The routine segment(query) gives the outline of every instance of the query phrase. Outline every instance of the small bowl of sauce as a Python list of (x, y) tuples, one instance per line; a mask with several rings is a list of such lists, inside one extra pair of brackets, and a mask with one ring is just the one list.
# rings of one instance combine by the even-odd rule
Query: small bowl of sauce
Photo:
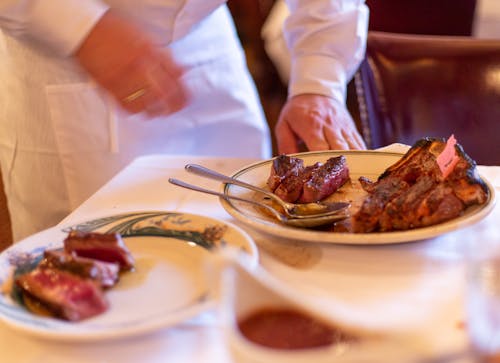
[(357, 338), (353, 335), (343, 332), (339, 327), (335, 327), (314, 317), (306, 312), (292, 308), (273, 307), (271, 308), (261, 308), (244, 317), (238, 321), (238, 329), (245, 338), (252, 342), (269, 348), (278, 349), (295, 350), (315, 348), (343, 344), (350, 344), (356, 342)]
[(357, 345), (363, 340), (356, 333), (352, 333), (339, 324), (333, 324), (335, 320), (319, 307), (312, 304), (311, 300), (278, 281), (261, 269), (252, 269), (240, 264), (233, 264), (222, 273), (219, 310), (226, 344), (234, 361), (240, 363), (310, 363), (337, 362), (336, 358), (344, 355), (353, 345)]
[(350, 352), (352, 347), (360, 343), (362, 338), (345, 331), (341, 328), (323, 320), (298, 306), (277, 303), (257, 305), (254, 309), (237, 317), (227, 331), (226, 338), (231, 354), (237, 363), (323, 363), (342, 362), (346, 353)]
[(260, 267), (246, 263), (245, 258), (224, 257), (220, 264), (218, 284), (214, 285), (219, 299), (218, 309), (224, 341), (233, 362), (242, 363), (359, 363), (363, 362), (378, 363), (395, 363), (412, 362), (421, 355), (419, 341), (412, 341), (413, 335), (408, 336), (398, 331), (390, 331), (376, 328), (359, 321), (354, 311), (347, 310), (345, 305), (334, 301), (318, 300), (294, 288), (293, 284), (278, 279)]

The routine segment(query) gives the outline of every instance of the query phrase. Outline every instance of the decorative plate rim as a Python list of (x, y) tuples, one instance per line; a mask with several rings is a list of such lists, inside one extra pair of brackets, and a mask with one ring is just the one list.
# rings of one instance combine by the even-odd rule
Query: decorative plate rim
[[(223, 248), (227, 246), (243, 248), (249, 255), (251, 263), (257, 264), (259, 259), (257, 246), (249, 234), (245, 231), (232, 223), (208, 216), (178, 211), (138, 211), (120, 213), (93, 218), (64, 226), (59, 225), (45, 230), (28, 237), (8, 248), (0, 254), (0, 287), (4, 283), (16, 263), (13, 257), (33, 256), (47, 248), (54, 248), (62, 246), (62, 239), (70, 229), (78, 229), (88, 231), (97, 231), (109, 227), (108, 231), (125, 232), (124, 239), (132, 237), (147, 238), (151, 237), (164, 238), (187, 242), (190, 246), (195, 245), (210, 253), (216, 253), (219, 248)], [(195, 298), (192, 302), (170, 311), (166, 311), (159, 320), (157, 316), (148, 318), (146, 322), (130, 321), (116, 322), (112, 324), (99, 323), (92, 319), (75, 323), (53, 318), (41, 317), (33, 314), (4, 294), (0, 294), (0, 319), (16, 330), (45, 338), (67, 341), (91, 341), (107, 339), (115, 339), (149, 333), (179, 323), (213, 307), (215, 303), (214, 299), (209, 297), (208, 291), (210, 287), (206, 286), (207, 292)], [(193, 230), (182, 230), (180, 234), (170, 233), (176, 231), (171, 228), (164, 228), (165, 234), (160, 233), (160, 229), (137, 227), (139, 222), (148, 222), (148, 218), (160, 218), (164, 217), (173, 216), (184, 218), (183, 223), (193, 223)], [(209, 239), (214, 236), (205, 236), (205, 241), (200, 234), (192, 233), (197, 223), (214, 223), (214, 225), (227, 226), (226, 231), (218, 242), (220, 246), (210, 246)], [(153, 224), (157, 220), (150, 220)]]

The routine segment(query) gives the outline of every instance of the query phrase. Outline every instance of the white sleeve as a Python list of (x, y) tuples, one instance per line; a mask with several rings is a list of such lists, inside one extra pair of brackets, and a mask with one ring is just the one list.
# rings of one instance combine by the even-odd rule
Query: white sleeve
[(0, 27), (6, 33), (14, 37), (28, 39), (44, 44), (58, 54), (63, 55), (69, 55), (75, 51), (107, 9), (108, 5), (100, 0), (0, 0)]
[(308, 93), (321, 94), (335, 98), (345, 103), (345, 90), (347, 82), (351, 79), (363, 58), (365, 54), (369, 12), (363, 0), (286, 0), (291, 12), (284, 24), (284, 35), (291, 54), (291, 70), (289, 86), (289, 96)]

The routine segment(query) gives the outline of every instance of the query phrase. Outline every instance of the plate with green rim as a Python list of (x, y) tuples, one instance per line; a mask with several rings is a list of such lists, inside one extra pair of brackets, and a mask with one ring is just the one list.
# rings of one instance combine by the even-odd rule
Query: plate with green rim
[[(242, 229), (230, 223), (206, 216), (177, 212), (155, 211), (143, 211), (107, 216), (82, 222), (65, 228), (53, 227), (22, 240), (0, 254), (0, 285), (2, 289), (0, 296), (0, 319), (15, 329), (42, 337), (63, 340), (91, 341), (126, 337), (150, 332), (180, 323), (212, 307), (214, 302), (206, 269), (211, 257), (228, 248), (239, 250), (248, 255), (253, 263), (258, 264), (258, 250), (251, 237)], [(87, 232), (120, 233), (136, 261), (134, 270), (122, 274), (118, 283), (104, 293), (110, 305), (107, 311), (97, 316), (77, 322), (70, 322), (55, 318), (36, 315), (28, 311), (13, 286), (14, 277), (34, 268), (40, 260), (44, 250), (61, 248), (65, 237), (72, 228)]]

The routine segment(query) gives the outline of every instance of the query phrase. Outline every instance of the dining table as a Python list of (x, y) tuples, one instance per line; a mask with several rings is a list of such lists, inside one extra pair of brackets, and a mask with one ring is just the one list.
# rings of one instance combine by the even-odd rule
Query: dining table
[[(266, 234), (249, 227), (229, 214), (216, 196), (204, 194), (169, 184), (168, 179), (172, 177), (213, 190), (221, 190), (221, 183), (189, 173), (184, 169), (187, 163), (199, 164), (229, 175), (259, 160), (242, 158), (160, 154), (139, 157), (134, 160), (56, 226), (61, 229), (79, 223), (106, 216), (139, 211), (171, 211), (207, 216), (238, 226), (252, 238), (258, 250), (258, 264), (265, 271), (302, 294), (324, 300), (330, 298), (344, 303), (362, 316), (386, 323), (387, 328), (393, 323), (419, 326), (425, 360), (447, 355), (456, 356), (456, 362), (473, 362), (467, 355), (461, 356), (460, 352), (466, 351), (469, 344), (466, 313), (465, 253), (475, 244), (480, 248), (481, 241), (474, 238), (476, 232), (485, 228), (496, 229), (497, 233), (492, 238), (500, 239), (500, 206), (496, 204), (490, 213), (472, 225), (429, 238), (401, 243), (348, 244), (297, 240), (285, 234), (280, 236)], [(215, 307), (213, 306), (185, 320), (144, 333), (112, 339), (84, 341), (60, 340), (33, 335), (0, 321), (0, 363), (32, 363), (36, 362), (59, 363), (94, 363), (235, 362), (229, 351)], [(496, 192), (500, 192), (500, 166), (479, 166), (477, 171), (492, 185)], [(142, 309), (139, 301), (135, 309)]]

